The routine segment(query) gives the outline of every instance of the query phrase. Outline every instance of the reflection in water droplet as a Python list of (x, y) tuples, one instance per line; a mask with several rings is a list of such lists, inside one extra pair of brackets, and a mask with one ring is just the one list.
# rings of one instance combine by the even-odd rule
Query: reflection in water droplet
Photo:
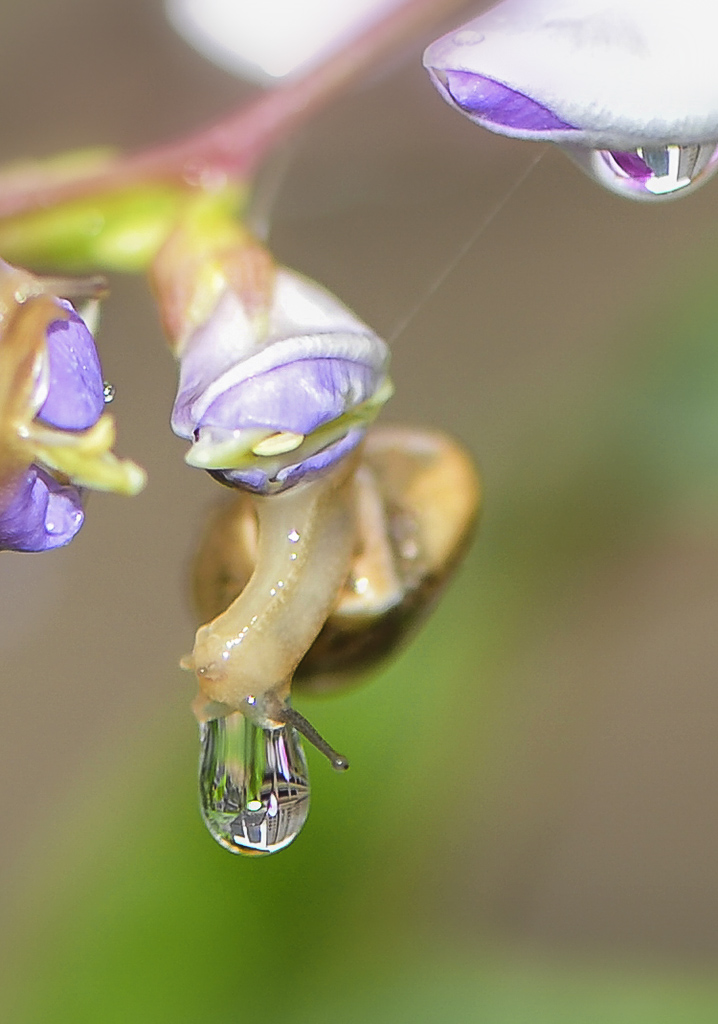
[(718, 141), (703, 144), (650, 146), (639, 147), (634, 150), (597, 150), (574, 146), (562, 147), (594, 180), (610, 190), (630, 198), (646, 201), (662, 200), (692, 191), (710, 178), (718, 169)]
[(298, 735), (290, 725), (269, 731), (259, 727), (239, 712), (201, 724), (200, 795), (203, 817), (212, 836), (223, 846), (233, 852), (254, 855), (276, 852), (291, 843), (303, 826), (309, 810), (309, 783), (306, 762)]

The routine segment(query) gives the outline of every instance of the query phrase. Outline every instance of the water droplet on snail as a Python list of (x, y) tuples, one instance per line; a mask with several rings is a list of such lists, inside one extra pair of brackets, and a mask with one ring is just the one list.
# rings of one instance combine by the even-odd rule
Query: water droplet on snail
[(307, 766), (300, 740), (294, 728), (289, 725), (274, 729), (262, 729), (238, 711), (225, 717), (202, 723), (200, 727), (201, 749), (199, 781), (201, 809), (206, 826), (214, 839), (231, 852), (253, 856), (274, 853), (288, 846), (300, 832), (308, 816), (310, 793)]

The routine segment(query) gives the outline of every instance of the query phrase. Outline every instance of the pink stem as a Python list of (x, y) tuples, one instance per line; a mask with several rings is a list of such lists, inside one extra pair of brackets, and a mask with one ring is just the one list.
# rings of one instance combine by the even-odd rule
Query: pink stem
[(412, 35), (433, 24), (450, 11), (465, 4), (467, 0), (407, 0), (304, 77), (261, 94), (257, 99), (215, 124), (181, 139), (116, 160), (101, 170), (74, 179), (31, 186), (7, 187), (0, 195), (0, 218), (13, 216), (66, 201), (150, 181), (167, 180), (192, 185), (235, 179), (248, 180), (275, 145), (280, 142), (377, 59)]

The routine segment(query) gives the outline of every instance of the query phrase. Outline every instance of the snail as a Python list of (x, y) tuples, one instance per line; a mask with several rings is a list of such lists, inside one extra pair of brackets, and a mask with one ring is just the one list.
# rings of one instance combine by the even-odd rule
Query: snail
[(193, 706), (201, 731), (200, 792), (204, 819), (213, 837), (231, 851), (263, 855), (283, 848), (299, 833), (309, 810), (309, 782), (299, 734), (323, 752), (338, 771), (349, 765), (291, 704), (291, 685), (319, 691), (341, 685), (391, 651), (436, 596), (465, 545), (478, 505), (478, 484), (469, 458), (455, 443), (435, 432), (371, 425), (393, 390), (388, 374), (389, 349), (382, 339), (322, 286), (279, 265), (215, 197), (202, 197), (187, 213), (158, 254), (151, 277), (181, 373), (171, 426), (191, 443), (185, 461), (208, 472), (234, 493), (211, 518), (195, 563), (194, 588), (201, 621), (192, 651), (180, 664), (195, 673), (200, 690)]
[[(305, 484), (283, 495), (262, 498), (240, 490), (213, 511), (194, 561), (193, 588), (198, 613), (211, 621), (199, 629), (194, 653), (185, 664), (197, 672), (200, 691), (195, 707), (203, 733), (203, 756), (200, 774), (203, 810), (210, 831), (227, 848), (244, 852), (267, 852), (282, 848), (296, 836), (308, 813), (309, 787), (305, 763), (295, 730), (317, 746), (338, 770), (349, 766), (288, 702), (290, 684), (299, 692), (325, 692), (342, 688), (392, 654), (434, 604), (466, 547), (478, 512), (479, 486), (470, 458), (458, 444), (442, 433), (403, 426), (372, 426), (353, 462), (338, 478)], [(216, 664), (226, 650), (233, 665), (234, 683)]]

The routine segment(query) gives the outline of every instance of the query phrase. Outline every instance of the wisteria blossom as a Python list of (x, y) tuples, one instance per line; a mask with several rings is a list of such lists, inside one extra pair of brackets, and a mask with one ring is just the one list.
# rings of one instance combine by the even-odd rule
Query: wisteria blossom
[(613, 190), (640, 200), (667, 197), (701, 183), (718, 168), (718, 77), (715, 73), (715, 42), (718, 31), (718, 10), (712, 0), (686, 0), (680, 4), (638, 0), (507, 0), (436, 41), (425, 51), (424, 62), (443, 98), (479, 125), (512, 137), (556, 142), (564, 147), (594, 178)]
[[(155, 265), (155, 282), (180, 363), (179, 389), (171, 417), (174, 432), (193, 442), (185, 461), (210, 471), (224, 483), (262, 493), (276, 493), (327, 469), (357, 446), (368, 426), (393, 391), (388, 376), (389, 348), (374, 332), (325, 289), (293, 271), (274, 265), (266, 251), (237, 226), (231, 238), (222, 230), (209, 252), (192, 230), (178, 233)], [(201, 263), (194, 258), (201, 251)]]
[(0, 336), (0, 550), (43, 551), (65, 545), (74, 538), (83, 523), (82, 487), (136, 493), (144, 484), (144, 472), (131, 462), (119, 462), (110, 451), (115, 436), (111, 417), (102, 416), (105, 396), (101, 367), (91, 332), (70, 303), (46, 291), (42, 281), (0, 262), (0, 303), (3, 327)]
[[(261, 202), (254, 177), (274, 149), (380, 54), (386, 54), (462, 0), (362, 0), (349, 27), (336, 5), (331, 56), (322, 48), (264, 69), (297, 74), (222, 119), (184, 137), (135, 154), (79, 153), (0, 171), (0, 251), (13, 262), (62, 270), (148, 271), (179, 371), (179, 386), (171, 417), (173, 430), (191, 443), (185, 459), (233, 489), (228, 536), (209, 530), (210, 556), (199, 556), (213, 608), (180, 665), (196, 676), (201, 749), (200, 792), (203, 816), (212, 835), (227, 849), (252, 856), (276, 852), (290, 843), (305, 823), (310, 787), (299, 735), (319, 749), (339, 772), (349, 764), (292, 705), (292, 685), (297, 668), (318, 643), (304, 680), (359, 671), (388, 653), (435, 598), (463, 552), (476, 515), (480, 492), (470, 458), (460, 447), (434, 431), (369, 428), (393, 389), (388, 375), (389, 349), (382, 339), (326, 289), (276, 262), (245, 224)], [(0, 262), (0, 550), (44, 551), (70, 542), (82, 525), (85, 487), (135, 493), (145, 484), (142, 470), (111, 455), (114, 425), (103, 409), (106, 391), (91, 328), (69, 299), (89, 294), (68, 278), (42, 279)], [(279, 44), (282, 26), (273, 16), (266, 21), (270, 44)], [(257, 21), (257, 3), (243, 5), (244, 26)], [(308, 28), (303, 8), (296, 25)]]

